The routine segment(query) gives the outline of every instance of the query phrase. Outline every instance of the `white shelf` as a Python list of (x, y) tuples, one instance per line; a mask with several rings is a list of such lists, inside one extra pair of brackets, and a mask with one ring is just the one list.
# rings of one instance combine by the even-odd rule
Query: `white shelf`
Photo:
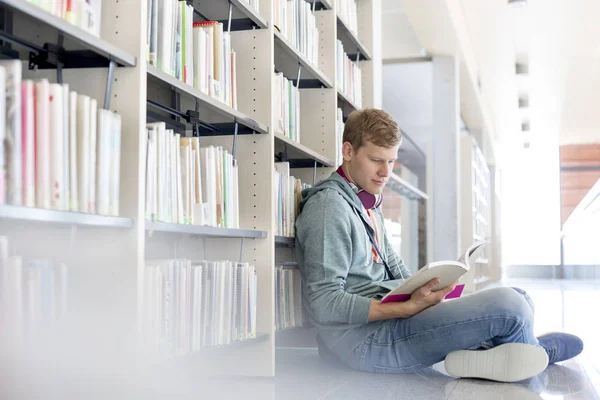
[(270, 334), (266, 333), (256, 333), (256, 337), (242, 340), (237, 340), (233, 341), (229, 344), (220, 345), (207, 347), (203, 347), (199, 350), (192, 353), (185, 354), (176, 357), (179, 359), (201, 357), (208, 354), (216, 352), (220, 352), (233, 351), (241, 347), (250, 345), (268, 340), (270, 338)]
[(215, 114), (224, 122), (236, 122), (258, 133), (267, 134), (269, 130), (267, 126), (247, 116), (239, 111), (232, 108), (218, 100), (209, 96), (197, 89), (181, 81), (151, 65), (147, 65), (149, 79), (165, 84), (183, 94), (188, 95), (199, 100), (201, 104), (200, 117), (201, 120), (206, 113), (210, 113), (211, 118), (215, 118)]
[[(346, 117), (352, 112), (360, 108), (342, 92), (341, 92), (339, 88), (338, 88), (337, 92), (338, 98), (338, 107), (343, 109), (344, 117)], [(342, 104), (340, 104), (340, 99), (342, 102)]]
[(95, 227), (121, 228), (128, 229), (133, 227), (133, 219), (110, 216), (66, 211), (62, 211), (7, 205), (0, 205), (0, 219), (18, 220), (32, 222), (42, 222), (71, 225)]
[(276, 263), (275, 267), (281, 267), (284, 269), (298, 269), (298, 263), (294, 261), (289, 261), (291, 262), (282, 262)]
[(232, 13), (231, 17), (232, 27), (232, 31), (237, 30), (247, 30), (256, 28), (260, 29), (264, 29), (268, 28), (268, 22), (253, 8), (247, 3), (241, 0), (233, 0), (229, 1), (219, 0), (194, 0), (193, 5), (195, 9), (209, 20), (218, 21), (222, 21), (224, 30), (228, 29), (229, 3), (232, 5)]
[(316, 166), (334, 167), (334, 162), (301, 144), (278, 133), (274, 133), (275, 141), (275, 147), (276, 153), (283, 152), (287, 152), (288, 160), (292, 163), (297, 165), (291, 165), (292, 168), (314, 167), (314, 161), (316, 161), (318, 165)]
[(277, 236), (275, 236), (275, 242), (276, 246), (288, 247), (292, 247), (295, 246), (295, 237)]
[[(316, 3), (320, 3), (322, 8), (322, 9), (329, 10), (334, 9), (329, 1), (330, 0), (315, 0)], [(309, 3), (312, 3), (310, 0)]]
[(480, 276), (482, 277), (475, 278), (474, 283), (476, 285), (480, 285), (489, 281), (490, 281), (490, 277), (486, 276)]
[(147, 231), (151, 234), (154, 232), (163, 232), (179, 234), (186, 234), (207, 237), (234, 238), (266, 238), (266, 231), (223, 228), (197, 225), (169, 223), (146, 221), (145, 226)]
[(356, 34), (349, 29), (349, 28), (339, 15), (337, 17), (337, 27), (338, 39), (341, 40), (345, 51), (352, 61), (356, 61), (356, 54), (360, 54), (359, 60), (371, 60), (371, 56), (369, 51), (366, 48), (361, 42)]
[(299, 63), (302, 67), (300, 78), (300, 88), (303, 87), (303, 80), (307, 80), (312, 81), (310, 87), (321, 86), (328, 89), (333, 87), (331, 80), (328, 78), (302, 54), (296, 50), (288, 40), (281, 34), (277, 31), (274, 31), (275, 43), (275, 67), (277, 71), (282, 72), (288, 79), (297, 80), (298, 67)]
[[(23, 0), (0, 0), (0, 8), (13, 11), (36, 21), (26, 21), (38, 24), (42, 24), (54, 29), (58, 33), (64, 34), (66, 39), (79, 45), (78, 51), (82, 49), (89, 50), (101, 56), (106, 59), (108, 65), (108, 60), (114, 60), (119, 66), (136, 66), (136, 59), (133, 55), (129, 54), (118, 47), (101, 39), (62, 19), (49, 13), (41, 8)], [(52, 42), (56, 40), (57, 34), (47, 40)], [(70, 50), (69, 45), (65, 43), (66, 51)], [(19, 23), (27, 23), (24, 21), (19, 21)]]
[(263, 29), (268, 28), (268, 22), (252, 8), (248, 4), (243, 1), (237, 0), (229, 0), (238, 10), (252, 21), (258, 28)]
[(390, 181), (392, 181), (402, 186), (411, 192), (416, 196), (424, 200), (428, 200), (429, 199), (428, 195), (417, 188), (396, 174), (395, 173), (391, 173), (390, 177)]

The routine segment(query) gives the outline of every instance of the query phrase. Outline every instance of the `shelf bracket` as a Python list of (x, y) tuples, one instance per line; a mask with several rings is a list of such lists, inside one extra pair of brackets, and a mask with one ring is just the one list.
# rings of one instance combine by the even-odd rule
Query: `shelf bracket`
[(232, 10), (233, 4), (232, 6), (231, 0), (229, 1), (228, 18), (228, 22), (227, 31), (230, 35), (231, 28)]
[(316, 183), (316, 176), (317, 166), (317, 162), (315, 159), (314, 163), (313, 172), (313, 187)]
[(237, 141), (238, 129), (239, 125), (237, 121), (235, 121), (234, 130), (233, 140), (232, 151), (232, 155), (233, 161), (235, 164), (236, 156), (236, 149)]
[[(57, 60), (57, 83), (62, 85), (63, 81), (63, 73), (62, 75), (63, 69), (63, 63), (61, 60)], [(59, 33), (58, 40), (58, 45), (57, 47), (64, 50), (64, 35), (61, 33)]]
[[(171, 91), (172, 97), (172, 106), (175, 111), (180, 112), (180, 94), (175, 90)], [(180, 122), (180, 116), (173, 114), (172, 117), (174, 119), (178, 122)]]
[[(42, 49), (40, 49), (23, 41), (17, 41), (14, 42), (24, 47), (28, 47), (30, 51), (29, 58), (29, 70), (37, 70), (42, 65), (47, 64), (62, 68), (65, 62), (65, 49), (59, 44), (55, 44), (45, 43)], [(62, 78), (62, 71), (61, 73), (61, 80)], [(2, 36), (5, 36), (4, 32)], [(60, 44), (60, 37), (59, 42)]]
[(187, 123), (192, 125), (196, 124), (200, 127), (204, 128), (212, 132), (218, 132), (219, 129), (207, 123), (201, 121), (200, 118), (199, 112), (189, 110), (185, 113), (163, 105), (152, 100), (148, 99), (147, 104), (157, 109), (179, 118), (183, 118)]
[(316, 2), (315, 0), (312, 0), (312, 10), (313, 14), (315, 12), (315, 8)]
[(284, 146), (284, 151), (279, 153), (280, 161), (283, 162), (287, 162), (288, 160), (288, 154), (287, 147), (287, 143), (285, 143)]
[(243, 248), (244, 242), (244, 238), (241, 238), (240, 248), (239, 261), (241, 264), (242, 260)]
[(301, 72), (302, 68), (302, 66), (299, 62), (298, 64), (297, 81), (296, 89), (298, 89), (299, 88)]
[[(194, 122), (193, 125), (193, 131), (192, 136), (195, 137), (199, 137), (200, 135), (199, 128), (199, 124), (196, 122)], [(195, 116), (196, 114), (198, 121), (200, 116), (199, 111), (199, 99), (197, 98), (195, 98)]]
[(110, 106), (112, 86), (113, 85), (115, 68), (116, 67), (116, 63), (114, 60), (110, 59), (108, 70), (106, 86), (104, 104), (104, 109), (109, 110)]

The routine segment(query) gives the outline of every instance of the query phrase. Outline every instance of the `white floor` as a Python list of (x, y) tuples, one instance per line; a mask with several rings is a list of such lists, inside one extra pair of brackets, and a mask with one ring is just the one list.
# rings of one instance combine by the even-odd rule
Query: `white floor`
[[(277, 374), (272, 394), (275, 399), (434, 399), (517, 399), (521, 400), (530, 399), (600, 399), (600, 346), (599, 335), (600, 281), (543, 281), (521, 280), (506, 282), (502, 285), (517, 286), (528, 291), (536, 305), (535, 333), (540, 334), (550, 331), (562, 331), (576, 334), (583, 338), (585, 345), (584, 352), (578, 357), (564, 363), (551, 366), (537, 377), (514, 384), (500, 384), (486, 381), (465, 379), (461, 380), (449, 378), (429, 369), (417, 374), (407, 375), (378, 375), (351, 371), (334, 367), (321, 361), (315, 350), (277, 350)], [(270, 393), (265, 392), (266, 397), (270, 397)]]
[[(415, 374), (396, 375), (361, 373), (322, 360), (315, 349), (278, 349), (276, 355), (276, 378), (208, 378), (199, 371), (189, 367), (168, 378), (163, 372), (150, 379), (131, 380), (129, 376), (118, 376), (113, 373), (94, 380), (90, 385), (82, 374), (63, 376), (61, 381), (41, 382), (57, 390), (58, 396), (43, 387), (32, 387), (28, 380), (11, 382), (11, 369), (0, 356), (0, 399), (58, 399), (62, 400), (97, 399), (169, 399), (268, 400), (323, 399), (327, 400), (448, 399), (520, 400), (539, 399), (600, 400), (600, 342), (597, 338), (600, 331), (600, 281), (522, 281), (503, 282), (503, 285), (518, 286), (528, 291), (536, 305), (536, 335), (551, 331), (564, 331), (579, 335), (585, 342), (584, 352), (576, 358), (560, 365), (553, 365), (534, 378), (514, 384), (500, 384), (483, 380), (455, 379), (441, 374), (430, 368)], [(8, 382), (36, 395), (22, 396), (7, 393)]]

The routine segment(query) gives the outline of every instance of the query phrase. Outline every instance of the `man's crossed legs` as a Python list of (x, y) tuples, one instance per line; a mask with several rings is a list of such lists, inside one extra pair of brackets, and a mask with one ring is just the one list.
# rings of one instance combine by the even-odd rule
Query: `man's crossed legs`
[(501, 287), (482, 291), (457, 299), (444, 302), (423, 311), (410, 318), (389, 320), (376, 332), (365, 340), (353, 353), (347, 362), (352, 368), (364, 371), (384, 373), (402, 373), (415, 371), (445, 360), (445, 367), (449, 374), (459, 377), (474, 377), (509, 382), (530, 378), (544, 370), (547, 365), (574, 357), (582, 351), (583, 344), (578, 337), (560, 333), (555, 333), (536, 338), (533, 333), (534, 304), (522, 289)]

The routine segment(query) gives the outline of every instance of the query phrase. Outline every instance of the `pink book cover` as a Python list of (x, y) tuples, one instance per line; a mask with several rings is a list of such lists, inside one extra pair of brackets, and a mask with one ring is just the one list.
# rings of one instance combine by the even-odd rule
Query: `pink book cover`
[[(409, 300), (411, 296), (410, 294), (395, 294), (397, 295), (392, 295), (381, 301), (381, 305), (382, 304), (393, 302), (403, 302)], [(451, 299), (460, 297), (464, 289), (464, 284), (458, 284), (444, 299)]]

